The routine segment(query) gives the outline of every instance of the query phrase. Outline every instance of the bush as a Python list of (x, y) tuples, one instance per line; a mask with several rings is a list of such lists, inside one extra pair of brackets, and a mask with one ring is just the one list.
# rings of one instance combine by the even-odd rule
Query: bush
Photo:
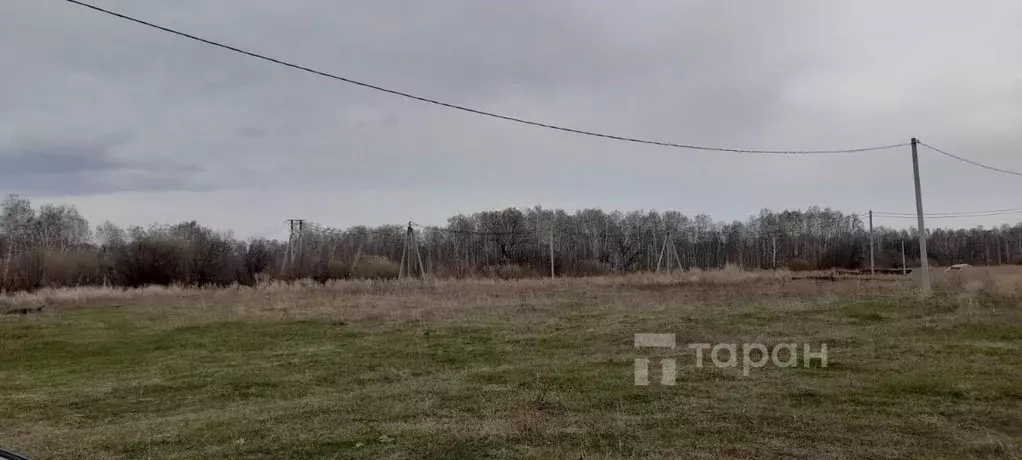
[(1018, 256), (1014, 256), (1016, 257), (1012, 258), (1011, 263), (1015, 265), (1022, 265), (1022, 255)]
[(116, 278), (116, 284), (132, 287), (137, 287), (154, 284), (167, 285), (185, 281), (186, 251), (183, 244), (170, 238), (146, 236), (126, 245), (111, 248), (111, 266)]
[(721, 271), (727, 273), (740, 273), (745, 271), (743, 266), (731, 262), (727, 262)]
[(91, 250), (81, 250), (83, 251), (53, 252), (45, 254), (42, 260), (42, 277), (41, 285), (52, 287), (67, 287), (103, 284), (103, 268), (96, 252)]
[(8, 260), (0, 262), (2, 266), (3, 275), (0, 279), (0, 291), (16, 291), (25, 290), (30, 291), (43, 287), (44, 271), (43, 262), (44, 252), (37, 250), (33, 250)]
[(584, 277), (589, 276), (604, 276), (612, 273), (612, 269), (608, 265), (593, 261), (582, 261), (571, 272), (572, 276), (580, 276)]
[(495, 265), (485, 266), (481, 268), (483, 276), (492, 278), (511, 279), (538, 278), (540, 275), (534, 268), (520, 265), (510, 264), (505, 264), (501, 265)]
[(799, 259), (796, 259), (789, 262), (788, 266), (789, 270), (798, 272), (799, 271), (809, 271), (813, 269), (812, 264), (807, 261)]
[(361, 257), (352, 269), (349, 275), (353, 278), (368, 279), (394, 279), (398, 278), (400, 270), (400, 265), (387, 257), (372, 255)]
[(258, 275), (262, 274), (272, 266), (274, 255), (271, 246), (271, 242), (265, 239), (258, 239), (253, 241), (245, 247), (243, 262), (245, 269), (251, 278), (255, 279)]
[(315, 264), (311, 270), (310, 278), (322, 284), (330, 280), (350, 278), (350, 268), (339, 261), (321, 261)]

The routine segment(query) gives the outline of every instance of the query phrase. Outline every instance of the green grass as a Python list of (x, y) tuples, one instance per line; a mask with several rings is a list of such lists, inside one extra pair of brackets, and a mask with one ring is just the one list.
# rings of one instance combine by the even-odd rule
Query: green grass
[[(514, 458), (1006, 458), (1022, 456), (1022, 318), (1018, 301), (979, 307), (950, 293), (923, 301), (900, 285), (863, 290), (839, 283), (791, 282), (681, 283), (597, 283), (569, 279), (562, 282), (452, 283), (426, 287), (406, 283), (358, 293), (341, 287), (286, 290), (157, 293), (117, 299), (118, 309), (102, 298), (66, 302), (39, 314), (0, 317), (0, 438), (4, 446), (34, 458), (229, 458), (252, 459), (416, 458), (437, 459)], [(757, 368), (744, 378), (740, 369), (695, 368), (690, 342), (799, 343), (828, 344), (828, 367)], [(675, 387), (648, 386), (633, 386), (632, 365), (636, 357), (678, 358), (680, 377)], [(635, 332), (675, 332), (680, 343), (676, 352), (635, 350), (632, 341)]]

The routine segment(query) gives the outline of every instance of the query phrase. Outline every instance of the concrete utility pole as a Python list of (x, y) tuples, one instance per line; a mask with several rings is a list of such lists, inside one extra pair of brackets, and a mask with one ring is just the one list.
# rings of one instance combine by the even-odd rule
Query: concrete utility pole
[(302, 234), (304, 233), (304, 219), (288, 219), (289, 227), (290, 228), (288, 250), (288, 264), (293, 267), (297, 261), (301, 265)]
[(777, 268), (777, 264), (776, 257), (777, 253), (776, 242), (776, 235), (772, 236), (772, 268), (775, 269)]
[(667, 233), (659, 256), (657, 261), (656, 272), (660, 272), (661, 268), (662, 261), (667, 248), (668, 241), (670, 240), (670, 233)]
[(407, 227), (406, 234), (399, 271), (398, 278), (401, 279), (412, 276), (413, 267), (417, 263), (418, 270), (416, 276), (422, 279), (425, 275), (425, 269), (422, 260), (412, 222), (409, 222)]
[(871, 209), (869, 212), (869, 238), (870, 260), (870, 270), (871, 274), (875, 274), (875, 268), (874, 245), (873, 218), (873, 212)]
[(412, 237), (412, 244), (415, 251), (416, 259), (418, 263), (418, 275), (420, 278), (424, 278), (426, 274), (425, 267), (422, 260), (421, 253), (418, 243), (417, 238), (413, 230), (411, 235)]
[(551, 226), (549, 237), (550, 268), (550, 274), (551, 278), (555, 278), (555, 271), (554, 250), (553, 242), (554, 236), (554, 232)]
[(905, 249), (905, 242), (903, 239), (901, 243), (902, 269), (903, 275), (907, 274), (906, 260)]
[(675, 262), (680, 272), (684, 272), (684, 268), (680, 259), (680, 257), (677, 251), (676, 246), (673, 242), (673, 238), (672, 240), (671, 249), (674, 256)]
[(931, 290), (930, 276), (926, 243), (927, 235), (924, 220), (923, 205), (920, 181), (919, 164), (917, 149), (918, 140), (914, 136), (911, 140), (911, 145), (913, 168), (915, 195), (917, 211), (918, 230), (919, 234), (921, 273), (921, 288), (924, 293), (929, 294)]
[(411, 222), (409, 222), (406, 232), (401, 256), (401, 260), (399, 265), (399, 269), (398, 280), (402, 279), (406, 276), (409, 276), (410, 274), (406, 269), (406, 264), (408, 260), (409, 245), (411, 232)]

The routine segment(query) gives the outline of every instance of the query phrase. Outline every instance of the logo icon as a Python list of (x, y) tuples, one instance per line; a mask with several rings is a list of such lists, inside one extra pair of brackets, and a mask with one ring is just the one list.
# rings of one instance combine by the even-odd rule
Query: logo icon
[[(673, 350), (677, 348), (676, 335), (672, 333), (636, 333), (634, 336), (634, 344), (635, 348), (664, 348)], [(660, 360), (661, 374), (660, 385), (671, 386), (676, 385), (677, 377), (677, 361), (673, 358), (664, 358)], [(649, 377), (649, 368), (650, 360), (645, 358), (638, 358), (634, 360), (634, 383), (638, 386), (647, 386), (650, 384)]]

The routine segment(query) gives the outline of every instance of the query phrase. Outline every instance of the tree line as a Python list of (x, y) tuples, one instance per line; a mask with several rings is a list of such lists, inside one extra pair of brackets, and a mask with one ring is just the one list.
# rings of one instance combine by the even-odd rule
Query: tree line
[[(861, 216), (818, 207), (778, 212), (764, 210), (744, 221), (719, 222), (704, 214), (689, 216), (673, 211), (606, 212), (595, 208), (571, 212), (538, 208), (496, 210), (454, 216), (443, 226), (399, 225), (337, 229), (308, 224), (286, 241), (262, 238), (241, 239), (191, 222), (121, 228), (107, 221), (93, 228), (73, 206), (44, 204), (37, 209), (26, 199), (11, 194), (0, 206), (0, 291), (90, 285), (133, 287), (154, 284), (210, 285), (255, 284), (261, 280), (309, 278), (320, 280), (348, 278), (397, 278), (403, 258), (432, 275), (443, 277), (495, 276), (504, 277), (548, 276), (552, 265), (557, 276), (582, 276), (643, 271), (690, 269), (719, 269), (731, 264), (748, 269), (859, 269), (869, 267), (869, 230)], [(1022, 262), (1022, 224), (995, 228), (939, 229), (929, 230), (927, 244), (932, 265), (968, 263), (980, 266)], [(876, 267), (901, 267), (902, 259), (910, 267), (920, 264), (917, 230), (876, 227), (872, 235)]]

